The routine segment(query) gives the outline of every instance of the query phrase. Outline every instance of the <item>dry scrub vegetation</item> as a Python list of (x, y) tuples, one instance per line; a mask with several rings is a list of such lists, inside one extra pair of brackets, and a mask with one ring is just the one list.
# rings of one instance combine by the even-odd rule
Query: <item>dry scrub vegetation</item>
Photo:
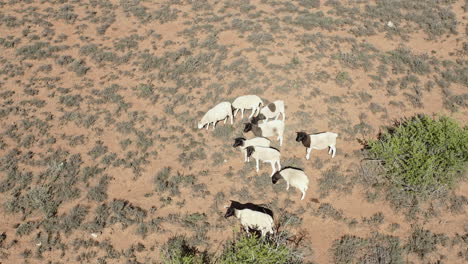
[[(8, 0), (0, 2), (0, 174), (0, 263), (414, 263), (463, 263), (468, 261), (467, 184), (466, 180), (468, 95), (467, 0), (455, 0), (353, 0), (229, 0), (211, 1), (169, 0), (155, 1), (133, 0), (37, 0)], [(206, 110), (218, 103), (246, 94), (256, 94), (265, 99), (285, 101), (287, 113), (285, 139), (282, 149), (282, 165), (303, 167), (311, 180), (306, 200), (300, 202), (298, 190), (285, 191), (285, 181), (272, 186), (265, 163), (257, 176), (253, 162), (244, 163), (242, 153), (232, 147), (233, 139), (242, 135), (243, 120), (236, 119), (234, 126), (219, 124), (215, 131), (197, 130), (196, 123)], [(417, 189), (396, 177), (400, 186), (390, 185), (387, 172), (391, 170), (376, 153), (369, 153), (369, 145), (388, 129), (418, 114), (447, 116), (459, 125), (461, 147), (457, 151), (457, 167), (450, 172), (456, 178), (431, 180), (421, 197)], [(267, 241), (243, 236), (238, 219), (224, 219), (224, 207), (231, 200), (263, 204), (272, 209), (279, 234)], [(332, 160), (325, 151), (312, 151), (311, 160), (305, 160), (305, 149), (293, 139), (299, 129), (310, 132), (333, 131), (339, 134), (336, 157)], [(241, 259), (255, 246), (258, 257), (256, 261)]]

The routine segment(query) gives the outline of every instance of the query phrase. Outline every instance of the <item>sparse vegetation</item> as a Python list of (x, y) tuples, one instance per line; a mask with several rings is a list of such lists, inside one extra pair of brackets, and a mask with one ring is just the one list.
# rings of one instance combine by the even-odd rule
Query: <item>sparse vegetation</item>
[[(465, 0), (373, 1), (302, 0), (180, 1), (104, 0), (82, 1), (11, 1), (0, 1), (0, 170), (0, 212), (5, 219), (0, 226), (0, 262), (101, 263), (322, 263), (400, 263), (409, 261), (452, 263), (468, 261), (466, 226), (463, 218), (468, 200), (462, 191), (466, 189), (466, 130), (468, 73), (467, 62), (468, 47), (463, 26), (468, 6)], [(287, 112), (285, 142), (281, 148), (273, 137), (271, 143), (281, 151), (281, 165), (303, 168), (310, 180), (308, 194), (303, 202), (296, 188), (287, 189), (284, 179), (273, 186), (268, 164), (262, 164), (260, 173), (255, 173), (255, 161), (243, 163), (243, 154), (232, 147), (233, 138), (253, 136), (242, 132), (244, 120), (237, 115), (233, 124), (219, 122), (215, 130), (196, 130), (197, 119), (211, 106), (222, 101), (231, 101), (241, 94), (257, 94), (265, 101), (284, 100)], [(238, 232), (239, 222), (224, 220), (225, 206), (231, 199), (261, 204), (273, 210), (277, 234), (264, 239)], [(323, 151), (312, 151), (312, 160), (305, 160), (293, 133), (304, 130), (312, 132), (332, 131), (338, 133), (338, 155), (332, 159)], [(337, 240), (331, 249), (313, 244), (324, 233)], [(357, 141), (374, 138), (378, 133), (382, 134), (370, 149), (360, 150)], [(425, 118), (406, 119), (389, 128), (382, 127), (416, 112), (426, 114)], [(434, 114), (451, 116), (437, 119), (426, 118)], [(225, 233), (232, 228), (233, 235)]]

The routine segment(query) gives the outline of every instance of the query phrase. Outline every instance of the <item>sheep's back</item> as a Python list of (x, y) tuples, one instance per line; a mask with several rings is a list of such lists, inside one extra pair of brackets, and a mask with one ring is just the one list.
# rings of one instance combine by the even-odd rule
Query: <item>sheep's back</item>
[(279, 160), (280, 158), (280, 152), (277, 150), (273, 148), (269, 147), (263, 147), (257, 146), (256, 145), (255, 150), (252, 155), (254, 158), (259, 159), (266, 161), (272, 161)]
[(280, 120), (272, 120), (274, 121), (269, 121), (258, 125), (262, 130), (262, 132), (263, 136), (267, 137), (274, 136), (279, 133), (282, 133), (284, 130), (284, 122)]
[(243, 147), (253, 146), (270, 147), (271, 141), (265, 138), (261, 137), (256, 137), (245, 141), (245, 146)]
[(302, 188), (302, 186), (306, 186), (306, 190), (308, 188), (309, 180), (308, 176), (306, 175), (304, 171), (290, 168), (288, 168), (283, 170), (279, 173), (283, 176), (283, 178), (287, 179), (290, 185), (298, 188)]
[(229, 115), (230, 110), (232, 113), (231, 104), (228, 102), (222, 102), (217, 105), (209, 110), (205, 115), (204, 118), (209, 119), (214, 119), (210, 121), (215, 121), (220, 120), (224, 118), (228, 115)]
[(273, 218), (269, 215), (265, 213), (260, 212), (251, 210), (252, 209), (243, 209), (240, 216), (241, 224), (244, 226), (252, 227), (256, 226), (260, 229), (270, 229), (274, 223)]
[(326, 132), (324, 133), (312, 135), (309, 135), (311, 140), (311, 147), (318, 149), (324, 149), (331, 145), (332, 145), (336, 144), (336, 140), (337, 134), (329, 132)]
[(241, 96), (237, 98), (233, 101), (232, 106), (235, 108), (250, 108), (258, 106), (262, 101), (261, 98), (255, 95), (244, 95), (246, 96)]

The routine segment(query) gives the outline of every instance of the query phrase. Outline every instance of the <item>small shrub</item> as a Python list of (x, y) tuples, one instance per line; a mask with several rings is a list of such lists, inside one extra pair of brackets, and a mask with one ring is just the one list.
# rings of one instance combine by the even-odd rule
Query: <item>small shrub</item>
[(284, 241), (281, 240), (260, 238), (254, 235), (251, 236), (241, 235), (226, 243), (224, 250), (220, 258), (220, 264), (227, 264), (248, 263), (255, 264), (267, 264), (274, 263), (278, 264), (287, 263), (302, 263), (302, 262), (295, 253), (294, 250), (287, 246)]
[(445, 235), (441, 234), (434, 234), (428, 230), (426, 230), (420, 227), (414, 227), (412, 233), (406, 246), (409, 251), (417, 254), (420, 258), (424, 258), (426, 256), (430, 253), (436, 250), (438, 244), (444, 244), (449, 239)]
[(362, 238), (354, 236), (348, 235), (343, 236), (341, 239), (335, 241), (331, 249), (332, 250), (335, 263), (339, 264), (359, 263), (404, 263), (402, 254), (403, 250), (397, 237), (385, 235), (378, 233), (374, 233), (370, 238)]
[(181, 264), (179, 263), (188, 264), (200, 264), (207, 263), (207, 257), (206, 253), (201, 253), (194, 247), (190, 246), (187, 242), (186, 238), (182, 236), (176, 236), (169, 239), (166, 244), (162, 247), (161, 254), (164, 264)]

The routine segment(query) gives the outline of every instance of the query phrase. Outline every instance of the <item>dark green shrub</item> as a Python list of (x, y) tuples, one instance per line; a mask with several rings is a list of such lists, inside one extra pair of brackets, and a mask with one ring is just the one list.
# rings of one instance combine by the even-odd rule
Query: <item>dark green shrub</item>
[(465, 165), (468, 159), (468, 130), (459, 126), (456, 122), (447, 117), (442, 117), (436, 120), (424, 115), (419, 115), (396, 124), (396, 127), (389, 129), (380, 135), (379, 140), (372, 140), (367, 143), (372, 158), (381, 160), (384, 167), (386, 176), (395, 187), (423, 196), (433, 193), (446, 187), (450, 188), (462, 174)]
[(189, 245), (186, 240), (185, 236), (176, 236), (169, 239), (167, 243), (162, 247), (161, 254), (162, 259), (164, 264), (199, 264), (208, 263), (207, 259), (207, 255), (204, 253), (200, 253), (196, 248)]

